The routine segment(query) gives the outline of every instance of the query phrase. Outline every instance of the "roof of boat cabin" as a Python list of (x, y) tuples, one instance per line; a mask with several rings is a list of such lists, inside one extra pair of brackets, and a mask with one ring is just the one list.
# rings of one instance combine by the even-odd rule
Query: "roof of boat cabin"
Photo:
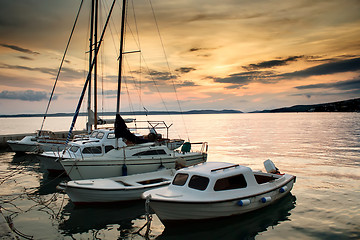
[(178, 173), (183, 173), (200, 174), (205, 176), (218, 175), (226, 175), (230, 173), (236, 172), (238, 173), (251, 172), (252, 170), (248, 167), (237, 164), (224, 162), (206, 162), (178, 170)]

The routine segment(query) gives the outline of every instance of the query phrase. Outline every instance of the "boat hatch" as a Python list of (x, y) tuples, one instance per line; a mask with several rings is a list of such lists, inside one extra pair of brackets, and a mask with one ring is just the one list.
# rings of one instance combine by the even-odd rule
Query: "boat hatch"
[(168, 181), (167, 179), (161, 178), (155, 178), (157, 179), (152, 179), (136, 182), (143, 185), (146, 185), (158, 183)]
[(254, 176), (258, 184), (261, 184), (269, 182), (276, 180), (276, 178), (272, 176), (268, 176), (256, 174), (254, 174)]
[(156, 149), (154, 150), (149, 150), (142, 152), (138, 152), (140, 153), (133, 154), (133, 156), (137, 156), (152, 155), (165, 155), (167, 154), (164, 150), (160, 149)]
[(134, 186), (131, 184), (127, 183), (120, 180), (118, 181), (116, 181), (116, 182), (121, 184), (125, 186)]

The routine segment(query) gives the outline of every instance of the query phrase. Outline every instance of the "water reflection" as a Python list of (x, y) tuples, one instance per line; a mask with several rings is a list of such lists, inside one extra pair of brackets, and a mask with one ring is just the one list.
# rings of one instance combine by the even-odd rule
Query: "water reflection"
[(110, 225), (115, 224), (119, 225), (118, 232), (129, 232), (133, 227), (133, 220), (141, 218), (145, 214), (144, 203), (143, 201), (136, 201), (129, 203), (125, 203), (116, 205), (96, 206), (85, 206), (77, 207), (71, 201), (66, 205), (61, 213), (61, 218), (65, 219), (59, 224), (59, 230), (61, 230), (63, 235), (71, 235), (79, 233), (86, 233), (90, 231), (105, 229)]
[(163, 233), (155, 239), (157, 240), (182, 239), (225, 239), (229, 240), (236, 239), (254, 239), (256, 235), (267, 230), (268, 227), (279, 225), (281, 223), (289, 220), (290, 212), (296, 206), (296, 196), (289, 194), (275, 204), (251, 213), (215, 221), (202, 221), (195, 224), (178, 226), (170, 228), (166, 227)]

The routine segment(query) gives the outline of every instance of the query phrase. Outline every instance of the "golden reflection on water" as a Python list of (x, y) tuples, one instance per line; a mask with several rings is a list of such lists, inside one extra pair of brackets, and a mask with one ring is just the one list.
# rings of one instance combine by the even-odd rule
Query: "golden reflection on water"
[[(264, 170), (263, 163), (266, 159), (271, 159), (280, 170), (298, 176), (292, 194), (295, 199), (264, 212), (271, 216), (280, 211), (284, 214), (274, 219), (267, 219), (268, 215), (250, 215), (248, 223), (240, 218), (232, 219), (224, 224), (214, 224), (204, 230), (199, 226), (194, 226), (191, 232), (185, 229), (179, 231), (166, 229), (155, 216), (151, 226), (151, 239), (217, 239), (239, 239), (243, 238), (270, 239), (353, 239), (360, 238), (360, 210), (358, 206), (360, 197), (360, 113), (282, 113), (280, 114), (235, 114), (167, 116), (141, 116), (137, 119), (172, 121), (174, 125), (170, 130), (170, 137), (189, 139), (193, 142), (205, 141), (209, 143), (208, 161), (232, 162), (248, 166), (254, 169)], [(38, 239), (46, 239), (49, 234), (59, 239), (84, 238), (119, 239), (144, 239), (143, 235), (133, 234), (145, 224), (143, 204), (125, 207), (97, 208), (91, 207), (75, 208), (66, 195), (56, 193), (55, 185), (63, 179), (49, 176), (41, 170), (40, 165), (31, 155), (17, 156), (12, 153), (1, 153), (0, 171), (3, 180), (1, 184), (1, 205), (4, 215), (12, 217), (15, 225), (19, 230)], [(252, 226), (241, 230), (241, 224)], [(289, 209), (281, 210), (281, 206), (288, 206), (289, 202)], [(67, 129), (67, 124), (61, 128)]]

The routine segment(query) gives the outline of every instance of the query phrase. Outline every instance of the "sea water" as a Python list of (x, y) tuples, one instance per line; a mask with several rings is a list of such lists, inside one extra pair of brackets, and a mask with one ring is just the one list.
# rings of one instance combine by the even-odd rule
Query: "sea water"
[[(185, 227), (165, 228), (155, 214), (151, 215), (152, 219), (150, 227), (141, 228), (146, 224), (144, 202), (140, 201), (124, 204), (75, 207), (66, 195), (57, 191), (56, 187), (59, 182), (68, 179), (64, 177), (49, 176), (33, 154), (19, 155), (9, 152), (0, 152), (0, 204), (3, 215), (11, 218), (14, 226), (24, 239), (32, 237), (38, 239), (188, 239), (360, 239), (360, 113), (267, 113), (265, 114), (225, 114), (136, 116), (143, 120), (163, 120), (172, 125), (169, 131), (170, 138), (181, 138), (195, 142), (205, 141), (209, 143), (208, 161), (230, 162), (248, 166), (254, 169), (264, 170), (263, 162), (268, 159), (272, 160), (280, 171), (295, 175), (297, 179), (291, 194), (270, 207), (248, 214), (219, 221), (204, 221)], [(32, 132), (40, 128), (42, 118), (1, 118), (0, 122), (2, 127), (1, 134)], [(47, 119), (46, 129), (56, 131), (69, 129), (71, 117)], [(78, 130), (85, 125), (86, 119), (80, 119)]]

